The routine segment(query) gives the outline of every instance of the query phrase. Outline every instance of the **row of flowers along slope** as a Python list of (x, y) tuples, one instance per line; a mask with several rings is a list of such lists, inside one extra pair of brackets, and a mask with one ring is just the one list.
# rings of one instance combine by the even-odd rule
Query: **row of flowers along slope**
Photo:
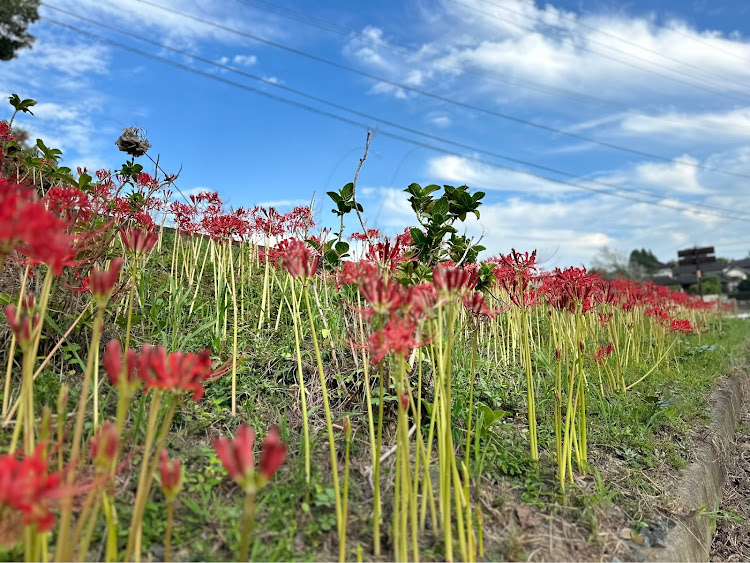
[[(372, 229), (351, 235), (361, 249), (356, 257), (344, 237), (344, 215), (361, 212), (352, 183), (331, 195), (342, 230), (315, 233), (311, 210), (304, 206), (284, 215), (271, 208), (225, 210), (217, 193), (198, 194), (185, 203), (171, 201), (174, 179), (157, 168), (151, 176), (135, 161), (145, 153), (142, 142), (125, 146), (131, 157), (117, 172), (78, 170), (77, 178), (59, 164), (60, 153), (40, 142), (30, 151), (13, 138), (12, 120), (0, 123), (0, 272), (14, 283), (12, 302), (3, 310), (11, 334), (2, 356), (6, 364), (1, 418), (12, 433), (6, 452), (0, 455), (0, 510), (6, 547), (21, 542), (27, 560), (87, 559), (95, 526), (104, 514), (107, 561), (141, 560), (144, 510), (159, 474), (168, 522), (164, 545), (169, 560), (174, 504), (179, 501), (183, 470), (168, 454), (173, 417), (184, 401), (201, 401), (205, 387), (220, 378), (232, 378), (232, 413), (236, 413), (238, 370), (247, 354), (238, 331), (291, 331), (296, 345), (296, 392), (301, 403), (302, 427), (290, 462), (303, 464), (309, 482), (314, 453), (307, 402), (323, 402), (340, 560), (352, 557), (347, 538), (350, 445), (353, 425), (366, 433), (373, 473), (372, 555), (416, 561), (426, 529), (442, 540), (445, 559), (476, 560), (482, 553), (482, 513), (471, 493), (478, 478), (472, 454), (481, 418), (474, 402), (474, 376), (465, 417), (455, 419), (452, 398), (458, 356), (473, 375), (482, 360), (517, 368), (526, 390), (528, 445), (532, 459), (554, 465), (560, 490), (587, 470), (587, 397), (630, 392), (657, 368), (673, 361), (683, 336), (721, 322), (716, 309), (700, 300), (662, 287), (623, 280), (605, 281), (581, 268), (539, 270), (535, 252), (515, 252), (476, 262), (479, 249), (452, 227), (470, 213), (478, 214), (483, 194), (449, 186), (435, 199), (439, 186), (409, 186), (417, 226), (390, 240)], [(189, 320), (197, 295), (211, 294), (210, 327), (215, 341), (232, 344), (204, 350), (167, 349), (163, 344), (135, 341), (137, 323), (143, 322), (147, 288), (141, 282), (149, 268), (157, 268), (157, 255), (168, 257), (163, 275), (176, 290), (169, 292), (169, 309), (179, 308)], [(285, 462), (287, 450), (276, 426), (267, 431), (256, 468), (253, 430), (242, 424), (234, 439), (215, 439), (215, 451), (245, 496), (238, 559), (246, 560), (251, 546), (256, 494)], [(73, 392), (63, 383), (56, 404), (40, 405), (35, 396), (35, 378), (53, 361), (66, 337), (80, 328), (89, 319), (88, 344)], [(343, 385), (335, 372), (341, 360), (355, 363), (363, 390), (361, 419), (334, 425), (329, 387)], [(116, 475), (140, 459), (132, 521), (119, 520)], [(79, 315), (59, 338), (47, 321), (55, 316), (51, 304), (77, 306)], [(541, 378), (553, 380), (555, 404), (539, 411), (535, 391)], [(395, 445), (392, 485), (384, 495), (381, 457)], [(553, 427), (554, 447), (539, 451), (538, 426)], [(315, 372), (305, 371), (302, 351), (313, 345)], [(99, 398), (104, 391), (117, 393), (114, 409), (104, 409)], [(33, 108), (33, 101), (10, 97), (16, 113)], [(384, 423), (395, 417), (395, 434), (384, 437)], [(118, 337), (102, 343), (107, 324)], [(126, 431), (144, 420), (144, 435)], [(629, 366), (645, 366), (634, 379)], [(165, 233), (165, 225), (174, 225), (177, 234)], [(100, 364), (108, 379), (99, 381)], [(117, 529), (128, 530), (125, 542)]]

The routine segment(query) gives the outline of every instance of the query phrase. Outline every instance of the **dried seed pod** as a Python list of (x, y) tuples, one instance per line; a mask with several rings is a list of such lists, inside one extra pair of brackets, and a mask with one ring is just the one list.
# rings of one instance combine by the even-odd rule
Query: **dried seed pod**
[(145, 137), (141, 129), (137, 127), (130, 127), (123, 129), (122, 135), (117, 139), (116, 144), (121, 152), (124, 152), (134, 157), (139, 157), (145, 155), (151, 146), (149, 141)]

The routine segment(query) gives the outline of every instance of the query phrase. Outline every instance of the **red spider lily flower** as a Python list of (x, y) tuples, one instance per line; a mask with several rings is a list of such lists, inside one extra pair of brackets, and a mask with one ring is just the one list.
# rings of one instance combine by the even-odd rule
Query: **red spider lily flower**
[(306, 279), (312, 277), (318, 269), (319, 261), (319, 256), (312, 257), (310, 250), (304, 242), (296, 239), (290, 239), (285, 247), (281, 252), (282, 267), (293, 277)]
[(272, 479), (275, 473), (285, 460), (287, 451), (286, 445), (281, 442), (279, 427), (274, 425), (269, 431), (263, 442), (261, 454), (258, 466), (258, 472), (261, 486)]
[(174, 499), (179, 493), (182, 487), (183, 477), (181, 461), (176, 459), (169, 461), (167, 449), (163, 449), (160, 453), (160, 473), (162, 490), (165, 496), (169, 500)]
[(645, 314), (650, 317), (656, 320), (661, 320), (664, 324), (669, 323), (671, 319), (669, 315), (665, 310), (660, 307), (651, 307), (645, 310)]
[(59, 473), (49, 473), (47, 460), (43, 453), (45, 446), (41, 443), (31, 455), (7, 454), (0, 455), (0, 514), (6, 506), (23, 514), (23, 523), (27, 525), (34, 525), (39, 531), (48, 531), (52, 529), (54, 522), (54, 516), (51, 510), (52, 501), (59, 498), (62, 478)]
[(122, 228), (120, 230), (123, 242), (126, 248), (137, 253), (147, 253), (151, 251), (158, 240), (158, 233), (144, 229), (137, 229), (133, 228), (126, 230)]
[(66, 223), (47, 210), (42, 202), (38, 200), (34, 189), (24, 185), (15, 184), (0, 176), (0, 266), (8, 254), (15, 249), (28, 256), (32, 261), (47, 263), (57, 275), (61, 275), (64, 266), (71, 264), (73, 259), (71, 248), (73, 238), (66, 233)]
[(415, 333), (416, 327), (407, 321), (391, 320), (380, 330), (372, 334), (369, 338), (369, 353), (374, 365), (378, 365), (387, 354), (392, 353), (406, 357), (411, 350), (421, 345), (415, 338)]
[(110, 468), (117, 455), (119, 448), (120, 438), (115, 424), (110, 421), (105, 421), (97, 435), (91, 439), (91, 456), (96, 466), (103, 468)]
[(591, 311), (592, 306), (590, 297), (599, 293), (601, 289), (602, 281), (599, 277), (588, 273), (585, 268), (577, 268), (571, 267), (564, 270), (556, 269), (556, 275), (563, 291), (570, 297), (569, 305), (573, 311), (576, 304), (581, 304), (582, 312), (585, 313)]
[(670, 331), (673, 332), (689, 333), (694, 331), (695, 327), (691, 325), (690, 321), (686, 319), (681, 320), (677, 319), (673, 319), (670, 324)]
[(345, 261), (343, 267), (338, 276), (337, 281), (338, 284), (359, 284), (369, 279), (376, 279), (378, 276), (378, 270), (377, 266), (370, 262), (366, 261), (352, 262), (354, 261)]
[(379, 242), (371, 243), (368, 248), (365, 256), (370, 260), (386, 267), (391, 271), (400, 263), (406, 260), (404, 256), (404, 249), (398, 239), (393, 243), (388, 238), (383, 242)]
[(438, 298), (433, 284), (429, 283), (423, 283), (408, 287), (408, 301), (409, 305), (408, 314), (415, 322), (430, 314), (434, 309), (437, 304)]
[(614, 350), (614, 344), (610, 344), (607, 346), (601, 346), (597, 353), (592, 357), (596, 362), (601, 365), (605, 358), (612, 354)]
[(115, 258), (110, 264), (109, 269), (102, 271), (96, 265), (88, 278), (90, 288), (98, 307), (105, 308), (112, 294), (114, 287), (118, 280), (123, 263), (122, 258)]
[[(490, 310), (487, 306), (485, 298), (481, 292), (476, 291), (464, 296), (462, 300), (464, 307), (470, 312), (479, 317), (483, 315), (487, 317), (494, 318), (504, 311), (498, 310)], [(527, 299), (533, 299), (535, 303), (538, 297), (535, 293)]]
[(211, 374), (211, 364), (210, 351), (206, 349), (198, 354), (177, 352), (167, 355), (165, 348), (161, 345), (153, 346), (145, 343), (138, 358), (138, 376), (145, 384), (147, 388), (160, 388), (167, 389), (172, 392), (185, 391), (193, 391), (193, 400), (199, 401), (204, 393), (203, 383)]
[(393, 281), (387, 281), (377, 273), (373, 273), (365, 279), (360, 280), (358, 284), (359, 289), (362, 295), (376, 313), (385, 314), (398, 308), (405, 302), (406, 296), (406, 292), (403, 286), (397, 282)]
[(610, 319), (614, 316), (612, 312), (608, 313), (598, 313), (599, 321), (600, 324), (602, 328), (605, 328)]
[(122, 346), (119, 340), (113, 339), (105, 347), (105, 352), (102, 359), (103, 366), (111, 383), (119, 389), (132, 393), (138, 385), (137, 372), (137, 366), (138, 360), (136, 351), (131, 348), (127, 352), (125, 364), (123, 367), (123, 361)]
[(381, 235), (378, 229), (367, 229), (366, 232), (356, 232), (351, 235), (350, 239), (354, 241), (364, 242), (370, 240), (374, 241), (379, 239)]
[(255, 435), (253, 429), (249, 426), (244, 421), (237, 431), (235, 438), (231, 441), (225, 437), (214, 439), (213, 446), (215, 451), (231, 478), (246, 492), (251, 492), (255, 490), (255, 482), (254, 455), (253, 451)]
[(433, 283), (438, 291), (451, 293), (471, 290), (476, 285), (477, 279), (476, 273), (468, 269), (457, 267), (450, 267), (442, 265), (436, 265), (432, 271)]
[(91, 204), (90, 197), (79, 189), (71, 186), (66, 186), (62, 187), (58, 186), (50, 189), (44, 199), (51, 211), (58, 216), (64, 218), (69, 228), (72, 228), (78, 221), (87, 221), (91, 216)]

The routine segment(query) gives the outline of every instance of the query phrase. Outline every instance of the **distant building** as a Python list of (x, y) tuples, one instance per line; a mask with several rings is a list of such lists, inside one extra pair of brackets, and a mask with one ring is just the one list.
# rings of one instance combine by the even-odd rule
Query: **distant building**
[[(720, 279), (723, 293), (732, 293), (737, 291), (740, 283), (745, 280), (750, 278), (750, 257), (745, 259), (728, 262), (719, 261), (701, 264), (700, 268), (703, 278), (708, 275), (715, 275)], [(690, 286), (698, 282), (695, 265), (684, 265), (671, 267), (667, 266), (654, 272), (652, 280), (659, 285), (674, 286), (680, 286), (687, 291)]]

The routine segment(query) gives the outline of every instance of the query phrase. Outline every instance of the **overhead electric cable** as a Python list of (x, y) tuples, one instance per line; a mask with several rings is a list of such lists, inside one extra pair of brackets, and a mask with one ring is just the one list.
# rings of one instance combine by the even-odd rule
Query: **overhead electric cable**
[[(643, 111), (635, 110), (627, 104), (581, 92), (531, 81), (527, 79), (515, 77), (510, 79), (501, 73), (478, 69), (449, 62), (445, 60), (440, 60), (440, 68), (454, 69), (462, 73), (471, 74), (495, 82), (509, 84), (515, 87), (532, 90), (539, 92), (573, 100), (581, 103), (603, 107), (611, 107), (631, 115), (639, 117), (649, 117)], [(307, 14), (260, 0), (238, 0), (243, 3), (297, 22), (320, 29), (324, 31), (355, 39), (360, 42), (407, 55), (413, 55), (419, 48), (389, 41), (383, 41), (372, 38), (358, 30), (314, 17)], [(665, 122), (683, 124), (667, 116), (660, 116), (659, 119)], [(708, 129), (723, 130), (719, 127), (713, 128), (710, 124), (706, 124)]]
[[(747, 103), (747, 97), (730, 96), (726, 90), (726, 86), (721, 84), (716, 87), (711, 85), (707, 86), (708, 82), (704, 80), (699, 83), (694, 82), (660, 72), (595, 50), (585, 45), (576, 45), (579, 49), (624, 65), (680, 83), (713, 93), (719, 93), (726, 97)], [(475, 12), (509, 24), (520, 29), (534, 33), (540, 33), (538, 29), (520, 24), (514, 20), (483, 10), (459, 0), (447, 0), (455, 4), (463, 6)], [(623, 52), (629, 57), (643, 60), (654, 66), (666, 69), (674, 74), (683, 75), (684, 74), (644, 58), (611, 46), (597, 40), (589, 38), (590, 43), (596, 44), (617, 52)]]
[[(638, 192), (636, 190), (597, 181), (592, 182), (610, 187), (617, 191), (607, 190), (547, 176), (527, 170), (497, 163), (470, 155), (461, 155), (440, 146), (416, 140), (390, 131), (377, 129), (379, 134), (417, 146), (425, 148), (451, 156), (462, 158), (559, 184), (566, 185), (579, 189), (680, 211), (750, 222), (750, 216), (724, 214), (690, 207), (682, 201), (683, 206), (672, 205), (669, 201), (653, 201), (640, 198), (619, 192)], [(365, 129), (372, 128), (368, 124), (297, 101), (282, 97), (208, 72), (202, 71), (166, 58), (133, 47), (46, 17), (41, 17), (45, 21), (63, 27), (78, 33), (83, 33), (99, 41), (206, 78), (220, 82), (351, 125)], [(427, 134), (360, 112), (318, 98), (321, 102), (365, 118), (421, 136), (468, 150), (484, 153), (497, 158), (546, 170), (560, 175), (576, 178), (573, 174), (538, 165), (433, 135)], [(192, 55), (188, 55), (194, 58), (244, 75), (241, 71)], [(316, 98), (276, 84), (268, 80), (256, 77), (256, 79), (271, 86), (277, 86), (314, 99)], [(644, 192), (653, 198), (664, 197)]]
[[(152, 40), (82, 16), (57, 8), (52, 8), (81, 20), (116, 32), (178, 54), (257, 81), (277, 89), (283, 90), (294, 94), (364, 118), (376, 121), (394, 128), (432, 140), (452, 145), (467, 150), (480, 153), (511, 162), (574, 179), (581, 178), (578, 175), (536, 163), (509, 156), (495, 151), (491, 151), (435, 135), (430, 134), (369, 114), (348, 107), (307, 93), (259, 76), (235, 68)], [(599, 180), (589, 180), (589, 182), (613, 189), (647, 196), (656, 199), (663, 197), (648, 191), (625, 187)], [(704, 208), (736, 214), (736, 210), (704, 204)]]
[[(318, 62), (372, 79), (392, 86), (446, 103), (474, 111), (494, 116), (506, 120), (576, 139), (608, 148), (644, 157), (683, 165), (704, 170), (746, 179), (750, 179), (750, 175), (732, 172), (693, 162), (675, 159), (661, 155), (600, 140), (539, 123), (505, 113), (463, 102), (375, 75), (344, 64), (273, 41), (177, 10), (163, 6), (147, 0), (138, 0), (138, 2), (214, 27), (293, 53)], [(66, 11), (52, 6), (45, 1), (40, 4), (65, 13)]]
[[(580, 27), (621, 42), (674, 63), (676, 63), (704, 74), (718, 79), (726, 82), (727, 77), (712, 72), (705, 68), (662, 53), (654, 49), (649, 48), (613, 33), (588, 24), (567, 13), (559, 12), (560, 16)], [(483, 0), (485, 4), (507, 12), (512, 13), (550, 28), (561, 30), (570, 33), (570, 29), (564, 26), (555, 24), (522, 12), (492, 0)], [(617, 51), (627, 56), (631, 56), (654, 65), (658, 64), (649, 60), (594, 40), (595, 43)], [(729, 88), (733, 91), (747, 94), (747, 90), (739, 90), (721, 82), (719, 86), (723, 89)], [(657, 65), (673, 72), (679, 72), (662, 65)], [(750, 84), (743, 82), (738, 83), (750, 89)], [(706, 80), (695, 74), (694, 79)], [(683, 73), (687, 76), (692, 77), (687, 73)], [(733, 81), (737, 83), (734, 76)]]

